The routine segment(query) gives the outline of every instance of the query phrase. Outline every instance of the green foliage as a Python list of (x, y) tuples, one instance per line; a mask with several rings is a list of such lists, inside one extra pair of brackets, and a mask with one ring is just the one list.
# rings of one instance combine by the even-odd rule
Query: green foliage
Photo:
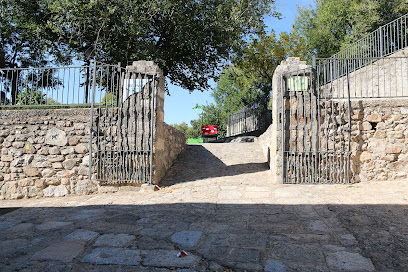
[(17, 95), (17, 105), (43, 105), (47, 103), (47, 101), (45, 97), (45, 93), (44, 95), (41, 90), (34, 89), (30, 88), (25, 88), (24, 90)]
[(187, 139), (190, 138), (200, 138), (201, 136), (201, 127), (200, 129), (198, 132), (198, 133), (193, 131), (193, 127), (189, 127), (187, 123), (184, 122), (180, 124), (174, 124), (170, 126), (172, 126), (185, 134)]
[(103, 105), (112, 106), (116, 105), (116, 101), (117, 99), (116, 95), (111, 93), (108, 93), (102, 98), (101, 103)]
[(191, 91), (209, 89), (208, 80), (216, 77), (221, 61), (229, 59), (234, 50), (239, 50), (246, 36), (251, 33), (256, 33), (264, 28), (263, 17), (267, 14), (278, 16), (273, 10), (275, 0), (253, 0), (249, 1), (227, 0), (182, 1), (178, 0), (153, 0), (149, 1), (135, 0), (101, 0), (87, 1), (58, 0), (50, 1), (48, 5), (53, 15), (47, 24), (60, 36), (59, 40), (77, 53), (77, 58), (86, 59), (86, 55), (93, 54), (100, 61), (111, 63), (127, 63), (134, 60), (153, 60), (163, 69), (164, 73), (173, 83)]
[(244, 45), (242, 51), (237, 56), (233, 65), (224, 68), (217, 83), (216, 87), (212, 93), (215, 103), (204, 106), (203, 111), (198, 120), (192, 121), (193, 131), (199, 132), (202, 118), (205, 125), (218, 125), (220, 136), (226, 136), (228, 116), (250, 104), (258, 104), (261, 111), (271, 107), (270, 95), (272, 88), (272, 79), (274, 71), (279, 64), (289, 56), (296, 56), (305, 57), (308, 53), (305, 40), (295, 30), (290, 33), (281, 33), (278, 39), (273, 31), (268, 35), (262, 31), (258, 36), (252, 37), (250, 41)]
[(386, 0), (316, 0), (316, 7), (314, 10), (311, 6), (303, 7), (298, 7), (299, 14), (294, 27), (307, 41), (308, 51), (320, 57), (329, 57), (370, 33), (379, 27), (407, 13), (408, 11), (408, 2), (405, 0), (396, 0), (392, 1)]

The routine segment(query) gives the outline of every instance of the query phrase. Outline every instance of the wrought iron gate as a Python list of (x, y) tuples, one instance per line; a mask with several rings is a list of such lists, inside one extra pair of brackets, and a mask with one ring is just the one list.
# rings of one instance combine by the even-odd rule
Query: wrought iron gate
[(94, 68), (93, 94), (91, 115), (91, 142), (95, 150), (89, 152), (92, 156), (89, 174), (93, 174), (95, 179), (105, 184), (140, 183), (152, 183), (152, 169), (155, 116), (155, 99), (157, 83), (156, 75), (138, 73), (115, 66), (104, 65)]
[[(335, 60), (323, 62), (311, 69), (284, 74), (281, 81), (282, 98), (281, 102), (282, 126), (282, 183), (289, 184), (350, 183), (350, 130), (351, 124), (350, 91), (349, 85), (337, 86), (340, 82), (335, 80), (335, 68), (338, 64)], [(346, 90), (345, 95), (340, 96), (340, 90)], [(347, 80), (342, 81), (348, 83), (348, 73), (346, 73)]]

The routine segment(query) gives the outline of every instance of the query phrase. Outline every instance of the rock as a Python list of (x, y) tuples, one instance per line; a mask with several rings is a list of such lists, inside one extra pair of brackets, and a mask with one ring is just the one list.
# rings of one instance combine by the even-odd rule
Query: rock
[(44, 189), (46, 186), (46, 184), (44, 180), (42, 179), (38, 179), (35, 181), (35, 185), (37, 188)]
[(22, 165), (24, 163), (24, 159), (22, 158), (18, 158), (14, 160), (10, 163), (11, 168), (12, 167), (16, 167)]
[(264, 272), (286, 272), (286, 268), (284, 264), (282, 262), (271, 260), (267, 260), (266, 263), (264, 270)]
[(135, 235), (121, 234), (104, 234), (95, 241), (94, 246), (97, 247), (105, 246), (114, 247), (125, 247), (129, 244), (135, 239)]
[(63, 155), (52, 155), (54, 156), (49, 156), (49, 157), (48, 161), (52, 163), (55, 162), (63, 162), (65, 159)]
[(32, 178), (24, 178), (26, 179), (22, 179), (18, 181), (19, 186), (22, 187), (33, 186), (35, 182), (34, 181)]
[(13, 147), (18, 148), (22, 148), (26, 145), (25, 144), (24, 142), (13, 142), (12, 145)]
[(67, 159), (69, 160), (65, 160), (63, 163), (64, 168), (68, 170), (71, 170), (72, 169), (77, 165), (78, 161), (77, 159)]
[(64, 146), (66, 145), (68, 141), (67, 140), (66, 133), (63, 131), (59, 129), (55, 128), (52, 128), (48, 130), (45, 136), (45, 143), (50, 145), (57, 146)]
[(80, 261), (84, 263), (89, 263), (103, 265), (110, 265), (108, 264), (117, 265), (123, 265), (134, 266), (139, 265), (141, 260), (140, 255), (140, 250), (134, 250), (119, 248), (96, 248), (89, 254), (85, 256)]
[(85, 125), (82, 123), (75, 123), (74, 125), (74, 129), (77, 130), (84, 130), (85, 129)]
[(36, 149), (35, 148), (32, 144), (28, 143), (26, 143), (24, 147), (24, 152), (27, 154), (34, 154), (36, 153)]
[(44, 196), (49, 197), (59, 197), (68, 195), (69, 193), (68, 189), (63, 185), (55, 186), (51, 185), (44, 189)]
[(337, 251), (339, 252), (331, 253), (327, 254), (327, 263), (330, 269), (342, 271), (375, 271), (374, 267), (370, 260), (361, 256), (360, 254), (356, 253), (352, 253), (344, 251)]
[(67, 148), (61, 149), (61, 154), (63, 155), (74, 154), (75, 152), (74, 147), (69, 147)]
[(68, 144), (71, 146), (76, 146), (78, 144), (80, 139), (78, 139), (80, 138), (75, 136), (70, 138), (69, 137)]
[(78, 174), (83, 176), (87, 176), (89, 173), (89, 168), (81, 167), (78, 169)]
[(85, 144), (77, 144), (79, 145), (75, 146), (75, 152), (79, 154), (84, 154), (88, 152), (88, 146)]
[(57, 169), (63, 169), (64, 168), (62, 163), (60, 162), (55, 162), (57, 163), (52, 163), (52, 168)]
[(6, 162), (11, 162), (13, 161), (13, 157), (10, 155), (2, 155), (1, 157), (1, 161)]
[(392, 162), (397, 160), (398, 157), (397, 154), (389, 154), (387, 155), (382, 157), (381, 159), (383, 160)]
[(60, 185), (61, 183), (61, 179), (56, 177), (50, 177), (52, 178), (47, 178), (45, 181), (47, 186), (48, 185)]
[(165, 267), (169, 268), (173, 267), (178, 268), (188, 268), (195, 265), (200, 261), (200, 257), (193, 254), (189, 252), (189, 255), (182, 258), (177, 257), (178, 251), (174, 250), (151, 250), (142, 252), (143, 258), (142, 266), (161, 267)]
[(15, 157), (19, 157), (23, 155), (23, 154), (22, 150), (14, 148), (10, 148), (9, 150), (9, 154), (14, 156)]
[(75, 231), (64, 237), (64, 239), (69, 240), (73, 240), (88, 241), (92, 240), (98, 236), (99, 234), (96, 232), (88, 230), (80, 229), (75, 230)]
[(47, 168), (52, 166), (52, 164), (51, 163), (47, 161), (43, 161), (33, 160), (31, 164), (32, 167), (39, 168)]
[(89, 166), (89, 156), (84, 156), (82, 160), (81, 165), (88, 166)]
[(49, 148), (45, 146), (46, 147), (42, 147), (40, 150), (39, 149), (37, 153), (41, 155), (48, 155), (49, 153)]
[(388, 132), (387, 133), (387, 138), (401, 139), (404, 138), (403, 132), (401, 131), (390, 131)]
[(366, 162), (371, 160), (371, 153), (366, 151), (365, 151), (361, 153), (360, 157), (360, 161), (362, 162)]
[(40, 177), (41, 175), (39, 171), (35, 168), (31, 167), (25, 167), (23, 170), (25, 175), (29, 177)]
[(98, 191), (98, 188), (96, 184), (95, 184), (91, 181), (87, 179), (83, 180), (78, 180), (75, 185), (75, 194), (80, 195), (87, 195), (95, 192)]
[(397, 144), (392, 144), (394, 145), (390, 145), (386, 146), (385, 151), (388, 154), (398, 154), (402, 152), (403, 147), (401, 145)]
[(1, 173), (0, 176), (0, 182), (4, 180), (4, 177)]
[(56, 171), (52, 169), (44, 169), (42, 172), (42, 176), (46, 178), (47, 178), (51, 177), (55, 175)]
[(0, 137), (6, 137), (10, 135), (10, 131), (8, 130), (0, 130)]
[(27, 136), (23, 135), (16, 135), (15, 140), (15, 141), (20, 142), (26, 142), (27, 140)]
[(54, 147), (49, 148), (49, 154), (52, 155), (56, 155), (60, 154), (60, 150), (59, 147), (54, 146)]
[(379, 130), (377, 130), (374, 135), (375, 138), (377, 138), (381, 139), (386, 138), (387, 135), (385, 131)]
[(368, 122), (363, 122), (361, 126), (361, 129), (365, 131), (371, 130), (372, 129), (372, 125)]
[(34, 156), (30, 154), (28, 155), (24, 155), (23, 159), (24, 161), (23, 160), (23, 165), (26, 166), (28, 165), (33, 161), (34, 157)]
[(197, 243), (200, 239), (202, 235), (202, 232), (200, 231), (195, 231), (185, 230), (183, 231), (177, 232), (172, 235), (171, 238), (172, 242), (176, 243), (182, 246), (192, 247), (197, 244)]

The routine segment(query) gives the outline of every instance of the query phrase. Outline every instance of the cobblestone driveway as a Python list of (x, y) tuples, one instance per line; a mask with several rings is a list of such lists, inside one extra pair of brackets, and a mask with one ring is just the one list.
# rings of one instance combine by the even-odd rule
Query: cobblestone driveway
[[(270, 184), (267, 166), (258, 146), (254, 143), (230, 143), (193, 145), (188, 146), (163, 182), (164, 188), (155, 192), (120, 191), (106, 194), (8, 201), (0, 201), (0, 208), (21, 207), (17, 210), (7, 209), (7, 214), (0, 216), (0, 271), (7, 271), (246, 271), (408, 271), (408, 181), (374, 182), (349, 186), (345, 185), (287, 186)], [(179, 258), (176, 254), (183, 249), (189, 256)]]

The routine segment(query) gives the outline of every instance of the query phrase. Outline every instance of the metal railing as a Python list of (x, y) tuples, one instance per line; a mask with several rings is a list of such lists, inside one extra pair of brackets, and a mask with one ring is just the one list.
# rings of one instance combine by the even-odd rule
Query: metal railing
[[(111, 94), (116, 92), (112, 89), (119, 87), (120, 73), (117, 73), (119, 66), (115, 65), (110, 65), (97, 62), (90, 65), (83, 66), (63, 67), (18, 68), (4, 68), (0, 69), (0, 108), (16, 109), (21, 108), (47, 108), (70, 107), (90, 107), (93, 99), (95, 104), (104, 103), (116, 104), (117, 102)], [(92, 96), (94, 86), (95, 88), (95, 97)]]
[(227, 120), (227, 137), (245, 134), (267, 128), (271, 123), (271, 111), (260, 109), (258, 104), (250, 104), (230, 115)]
[(377, 58), (389, 56), (408, 46), (408, 33), (407, 22), (408, 14), (407, 14), (381, 27), (354, 43), (348, 47), (333, 55), (331, 58)]
[[(318, 91), (321, 97), (340, 98), (340, 99), (348, 97), (348, 89), (350, 89), (350, 99), (361, 98), (381, 98), (404, 97), (408, 97), (408, 57), (384, 57), (364, 58), (360, 57), (358, 58), (340, 58), (318, 59), (314, 67), (316, 80), (319, 86)], [(362, 63), (368, 63), (364, 67), (360, 67)], [(322, 92), (326, 93), (323, 96)]]

